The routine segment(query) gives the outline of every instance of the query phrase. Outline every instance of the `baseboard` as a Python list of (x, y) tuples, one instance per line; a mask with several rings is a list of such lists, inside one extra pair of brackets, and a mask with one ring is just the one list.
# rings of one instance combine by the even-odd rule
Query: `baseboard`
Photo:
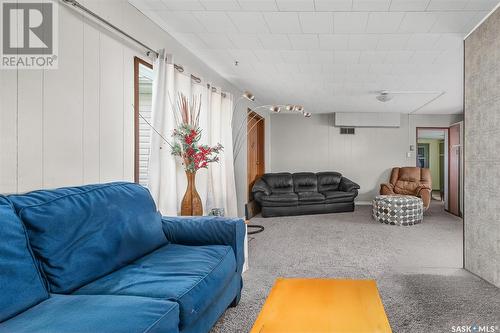
[(358, 206), (366, 205), (370, 205), (373, 203), (370, 201), (355, 201), (355, 205), (357, 206), (360, 205)]

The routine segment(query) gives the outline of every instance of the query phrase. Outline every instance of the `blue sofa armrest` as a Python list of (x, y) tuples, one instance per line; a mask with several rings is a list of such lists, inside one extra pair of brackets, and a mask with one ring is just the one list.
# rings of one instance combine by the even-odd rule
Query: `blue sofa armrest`
[(244, 221), (238, 218), (228, 218), (212, 216), (206, 217), (164, 217), (162, 219), (163, 230), (168, 240), (173, 243), (184, 245), (226, 245), (231, 246), (235, 254), (237, 267), (237, 272), (241, 275), (244, 262), (244, 240), (246, 232)]

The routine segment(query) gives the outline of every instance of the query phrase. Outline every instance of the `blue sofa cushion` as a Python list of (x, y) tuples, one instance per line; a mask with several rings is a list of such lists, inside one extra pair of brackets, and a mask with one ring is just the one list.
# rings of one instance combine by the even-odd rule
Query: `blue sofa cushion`
[(178, 302), (180, 306), (180, 328), (186, 327), (197, 320), (203, 313), (223, 292), (227, 285), (236, 274), (236, 266), (235, 257), (231, 247), (222, 245), (200, 246), (186, 246), (174, 244), (169, 244), (117, 271), (85, 286), (76, 291), (75, 294), (104, 294), (141, 296), (165, 299)]
[(5, 197), (0, 196), (0, 322), (5, 320), (48, 298), (48, 293), (45, 287), (44, 282), (37, 268), (35, 260), (30, 250), (24, 226), (16, 214), (12, 205)]
[(52, 297), (30, 309), (7, 321), (0, 324), (0, 333), (30, 333), (34, 332), (41, 333), (65, 333), (120, 332), (178, 333), (179, 309), (177, 303), (163, 300), (152, 299), (141, 297), (111, 296), (99, 296), (52, 295)]
[(53, 190), (41, 190), (22, 195), (13, 195), (9, 197), (27, 228), (32, 248), (42, 264), (43, 270), (49, 282), (50, 291), (56, 293), (68, 293), (135, 260), (167, 243), (162, 227), (161, 218), (148, 190), (140, 185), (129, 183), (112, 183), (101, 185), (93, 185)]
[(237, 265), (237, 272), (241, 275), (244, 262), (244, 241), (246, 233), (246, 226), (243, 219), (213, 216), (193, 217), (168, 217), (164, 216), (162, 219), (164, 232), (169, 242), (177, 244), (198, 246), (201, 245), (227, 245), (231, 246), (235, 254)]

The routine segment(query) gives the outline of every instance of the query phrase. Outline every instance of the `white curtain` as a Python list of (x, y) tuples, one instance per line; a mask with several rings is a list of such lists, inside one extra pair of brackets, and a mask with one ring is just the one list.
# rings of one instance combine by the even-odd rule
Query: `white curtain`
[(149, 187), (158, 208), (165, 215), (179, 215), (181, 201), (186, 189), (187, 181), (181, 162), (175, 159), (170, 153), (170, 148), (163, 138), (171, 141), (171, 134), (175, 126), (175, 122), (172, 109), (175, 105), (178, 94), (181, 93), (190, 98), (194, 96), (201, 96), (200, 127), (202, 131), (201, 143), (212, 145), (220, 143), (224, 146), (219, 163), (210, 163), (207, 169), (200, 169), (196, 175), (196, 187), (204, 205), (205, 215), (213, 208), (225, 208), (226, 216), (237, 217), (236, 189), (234, 175), (231, 120), (233, 104), (232, 97), (229, 93), (223, 98), (220, 92), (214, 92), (209, 84), (205, 82), (198, 83), (193, 81), (190, 76), (179, 72), (173, 66), (165, 61), (166, 56), (162, 50), (161, 55), (153, 64), (154, 79), (153, 84), (152, 123), (153, 128), (152, 132), (149, 165)]

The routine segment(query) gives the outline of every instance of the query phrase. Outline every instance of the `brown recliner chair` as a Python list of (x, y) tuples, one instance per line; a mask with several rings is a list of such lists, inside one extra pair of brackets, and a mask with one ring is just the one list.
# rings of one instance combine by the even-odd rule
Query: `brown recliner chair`
[(432, 184), (430, 171), (428, 168), (408, 167), (397, 167), (392, 169), (390, 180), (390, 182), (385, 184), (381, 184), (380, 194), (385, 195), (394, 195), (398, 194), (405, 195), (411, 195), (419, 197), (423, 200), (424, 209), (428, 209), (431, 200)]

